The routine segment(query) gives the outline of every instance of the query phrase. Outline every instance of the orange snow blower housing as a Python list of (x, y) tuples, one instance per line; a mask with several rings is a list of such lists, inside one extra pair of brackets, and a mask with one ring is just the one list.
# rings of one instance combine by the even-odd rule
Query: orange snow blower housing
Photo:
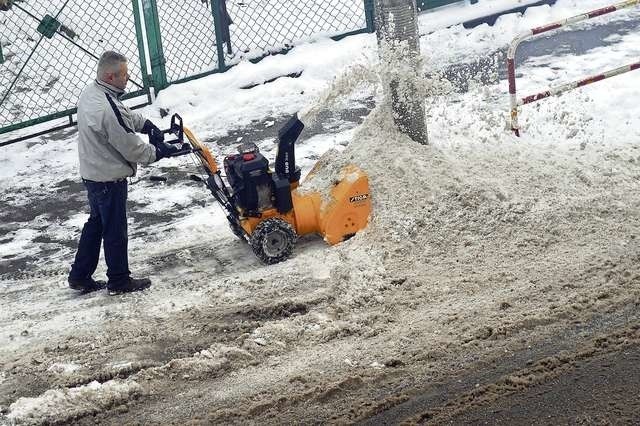
[[(194, 154), (206, 174), (204, 179), (195, 176), (198, 181), (203, 181), (224, 209), (231, 228), (235, 235), (249, 243), (257, 257), (269, 265), (290, 258), (298, 236), (316, 233), (322, 236), (328, 244), (334, 245), (351, 237), (367, 226), (371, 210), (371, 199), (367, 175), (355, 165), (347, 165), (330, 187), (322, 191), (305, 192), (300, 185), (301, 170), (295, 165), (295, 143), (305, 125), (295, 114), (278, 132), (278, 149), (275, 162), (275, 170), (271, 170), (268, 161), (252, 142), (239, 145), (237, 154), (227, 156), (223, 161), (228, 187), (224, 182), (215, 158), (190, 130), (182, 125), (182, 120), (177, 114), (172, 117), (171, 128), (164, 131), (178, 136), (177, 140), (168, 143), (183, 143), (181, 150), (171, 156)], [(310, 175), (317, 169), (317, 163)], [(184, 142), (185, 135), (189, 143)]]

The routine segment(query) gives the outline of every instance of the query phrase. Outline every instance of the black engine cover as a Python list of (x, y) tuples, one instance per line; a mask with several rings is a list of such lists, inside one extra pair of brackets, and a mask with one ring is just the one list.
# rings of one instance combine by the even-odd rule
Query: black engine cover
[(238, 207), (250, 215), (257, 214), (262, 210), (272, 206), (273, 183), (268, 161), (261, 153), (251, 153), (247, 154), (239, 154), (227, 156), (224, 160), (224, 166), (228, 182), (232, 189), (235, 202)]

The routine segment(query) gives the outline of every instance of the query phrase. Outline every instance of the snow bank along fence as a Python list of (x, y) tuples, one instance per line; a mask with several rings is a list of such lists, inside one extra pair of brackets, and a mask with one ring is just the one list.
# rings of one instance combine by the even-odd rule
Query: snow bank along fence
[(556, 86), (542, 92), (518, 99), (516, 91), (515, 64), (515, 57), (518, 46), (524, 41), (531, 38), (572, 24), (608, 14), (622, 9), (640, 5), (640, 0), (629, 0), (580, 15), (539, 27), (534, 28), (526, 32), (521, 34), (513, 40), (508, 50), (507, 61), (511, 114), (511, 128), (517, 136), (520, 136), (518, 121), (518, 107), (527, 104), (535, 102), (548, 97), (556, 95), (612, 77), (634, 70), (640, 69), (640, 62), (624, 66), (576, 81)]
[[(354, 34), (373, 31), (373, 0), (188, 0), (184, 2), (169, 0), (113, 0), (106, 2), (79, 0), (24, 0), (14, 3), (11, 9), (0, 12), (0, 146), (74, 125), (75, 104), (83, 87), (94, 78), (98, 58), (104, 50), (116, 50), (128, 56), (131, 78), (127, 98), (133, 98), (134, 106), (144, 106), (151, 102), (153, 94), (169, 85), (224, 71), (243, 60), (257, 60), (272, 53), (285, 51), (298, 42), (321, 36), (340, 38)], [(37, 132), (2, 141), (1, 135), (46, 122)]]

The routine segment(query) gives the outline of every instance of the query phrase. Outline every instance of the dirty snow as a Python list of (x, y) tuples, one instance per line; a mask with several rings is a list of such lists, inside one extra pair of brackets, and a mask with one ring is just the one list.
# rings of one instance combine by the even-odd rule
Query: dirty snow
[(141, 393), (141, 386), (134, 382), (111, 381), (104, 383), (99, 383), (94, 381), (86, 385), (69, 389), (53, 389), (46, 391), (43, 395), (33, 398), (21, 398), (9, 406), (10, 413), (6, 416), (8, 420), (19, 424), (41, 424), (45, 422), (53, 422), (72, 421), (76, 418), (91, 414), (128, 401)]
[[(350, 240), (330, 248), (317, 238), (303, 238), (290, 261), (265, 267), (229, 231), (221, 211), (202, 188), (191, 183), (151, 185), (144, 177), (192, 168), (188, 161), (176, 158), (142, 172), (129, 197), (142, 215), (131, 223), (130, 262), (135, 272), (154, 278), (154, 287), (141, 294), (109, 298), (105, 293), (78, 297), (65, 288), (66, 266), (70, 262), (81, 224), (75, 206), (72, 212), (63, 203), (81, 203), (82, 188), (60, 192), (76, 179), (73, 139), (21, 145), (0, 152), (0, 161), (11, 165), (12, 172), (1, 177), (0, 188), (11, 210), (26, 206), (26, 216), (39, 205), (64, 194), (55, 216), (35, 215), (40, 220), (4, 223), (0, 253), (47, 253), (26, 271), (1, 258), (0, 415), (24, 423), (63, 422), (105, 411), (109, 416), (120, 413), (127, 422), (141, 415), (151, 423), (189, 420), (196, 412), (212, 423), (259, 421), (261, 413), (296, 416), (296, 411), (277, 411), (282, 398), (317, 413), (319, 421), (332, 419), (332, 405), (342, 389), (357, 389), (394, 366), (405, 365), (427, 379), (464, 362), (540, 337), (554, 326), (587, 319), (638, 302), (640, 115), (633, 100), (639, 96), (638, 74), (633, 72), (521, 109), (522, 138), (516, 138), (507, 129), (508, 95), (505, 81), (471, 85), (467, 92), (453, 90), (440, 72), (417, 82), (438, 91), (426, 100), (430, 145), (417, 145), (393, 128), (388, 105), (374, 76), (386, 71), (376, 61), (375, 36), (363, 35), (337, 42), (327, 40), (297, 47), (286, 55), (171, 88), (146, 113), (158, 114), (158, 107), (176, 111), (219, 155), (233, 149), (215, 141), (229, 136), (229, 130), (256, 122), (268, 126), (305, 106), (312, 124), (329, 111), (361, 107), (368, 98), (377, 104), (361, 124), (305, 138), (304, 133), (297, 152), (307, 173), (319, 157), (323, 163), (308, 184), (319, 188), (334, 178), (341, 164), (354, 163), (369, 174), (374, 212), (369, 227)], [(559, 0), (556, 6), (532, 9), (523, 17), (505, 16), (495, 27), (436, 29), (421, 38), (426, 72), (443, 68), (467, 55), (491, 54), (522, 29), (594, 8), (608, 2)], [(567, 48), (553, 56), (530, 57), (519, 67), (523, 92), (638, 59), (637, 35), (611, 35), (609, 48), (596, 48), (576, 57)], [(300, 79), (286, 78), (249, 90), (239, 89), (246, 82), (276, 67), (284, 73), (304, 67)], [(111, 408), (149, 393), (172, 396), (161, 402), (150, 399), (127, 418), (126, 412), (115, 412)], [(37, 233), (49, 233), (52, 242), (34, 242)], [(637, 20), (637, 11), (621, 13), (619, 19)], [(448, 8), (420, 16), (423, 23), (434, 13), (456, 13)], [(214, 96), (230, 103), (210, 103)]]

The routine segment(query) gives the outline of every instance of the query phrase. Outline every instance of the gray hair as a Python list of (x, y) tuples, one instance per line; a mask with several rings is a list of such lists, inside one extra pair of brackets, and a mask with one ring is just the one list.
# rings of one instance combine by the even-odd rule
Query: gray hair
[(127, 58), (123, 55), (117, 52), (113, 51), (105, 51), (101, 56), (98, 63), (97, 72), (97, 78), (102, 81), (106, 75), (105, 74), (118, 72), (120, 69), (120, 63), (127, 63)]

